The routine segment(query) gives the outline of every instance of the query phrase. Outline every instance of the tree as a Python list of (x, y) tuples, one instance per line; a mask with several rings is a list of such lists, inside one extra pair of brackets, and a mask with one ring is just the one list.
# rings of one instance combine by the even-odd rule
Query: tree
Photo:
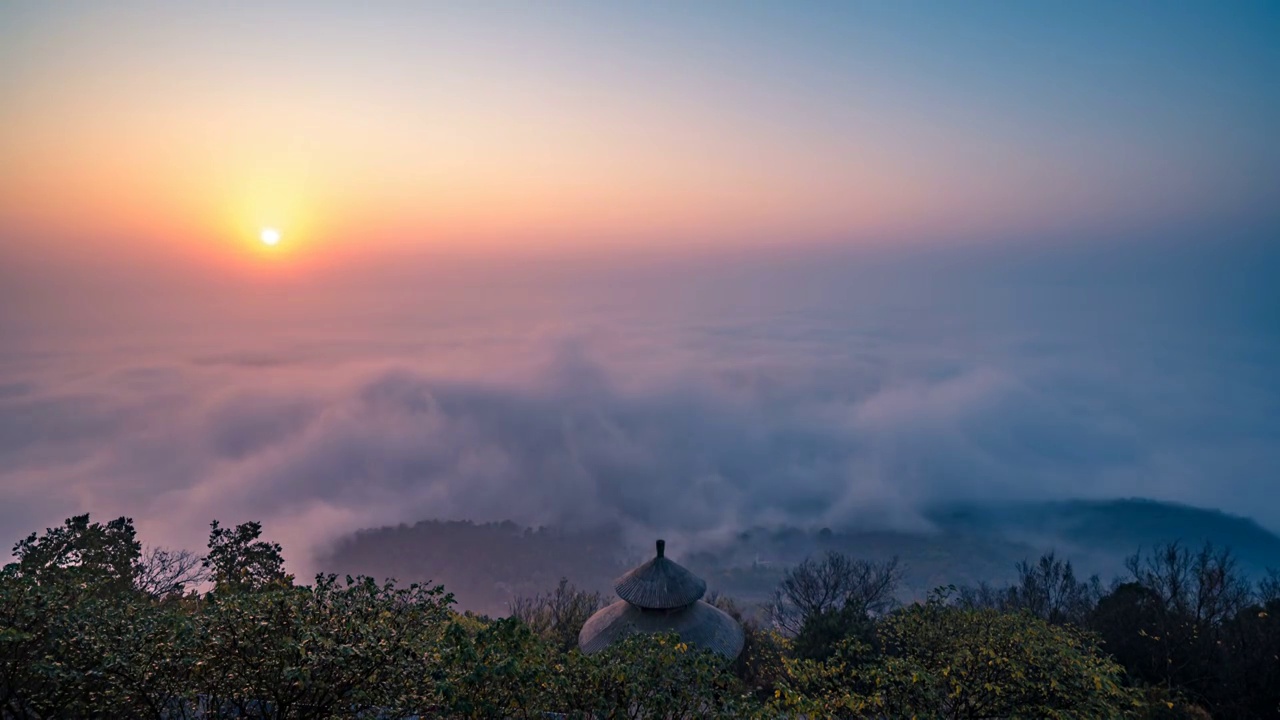
[(763, 627), (755, 617), (746, 615), (738, 604), (728, 597), (713, 592), (709, 594), (705, 601), (730, 615), (743, 628), (744, 642), (742, 650), (729, 666), (730, 672), (741, 681), (760, 700), (766, 700), (774, 696), (778, 682), (784, 674), (784, 658), (791, 649), (791, 643), (772, 627)]
[(33, 534), (15, 544), (12, 551), (17, 560), (15, 573), (41, 583), (55, 582), (69, 586), (74, 585), (93, 592), (115, 593), (132, 587), (141, 551), (132, 520), (123, 516), (103, 524), (90, 522), (90, 514), (85, 514), (67, 519), (62, 527), (47, 529), (43, 535)]
[(984, 582), (976, 586), (960, 588), (954, 600), (958, 606), (968, 608), (987, 608), (1005, 611), (1024, 610), (1042, 619), (1055, 624), (1071, 624), (1080, 626), (1085, 622), (1103, 593), (1100, 579), (1095, 575), (1084, 581), (1076, 578), (1072, 562), (1058, 559), (1053, 551), (1042, 555), (1035, 564), (1022, 560), (1015, 566), (1019, 577), (1015, 583), (1002, 587), (995, 587)]
[(436, 692), (449, 717), (479, 720), (490, 718), (524, 719), (543, 716), (564, 699), (554, 690), (558, 685), (554, 667), (555, 649), (531, 630), (529, 626), (515, 618), (504, 618), (485, 625), (471, 633), (455, 622), (447, 628), (440, 652), (440, 671), (434, 674)]
[(1100, 654), (1095, 639), (1073, 628), (1052, 625), (1025, 612), (1005, 613), (989, 609), (970, 609), (951, 606), (946, 596), (936, 596), (927, 603), (909, 606), (886, 617), (879, 625), (879, 640), (885, 650), (883, 656), (870, 660), (851, 640), (826, 662), (791, 660), (789, 679), (779, 694), (779, 709), (832, 718), (889, 717), (982, 718), (1033, 717), (1079, 718), (1120, 717), (1133, 703), (1119, 682), (1123, 669)]
[(451, 597), (437, 587), (381, 585), (368, 578), (347, 578), (342, 583), (333, 575), (317, 577), (314, 586), (269, 585), (255, 592), (213, 592), (195, 615), (199, 645), (189, 687), (217, 716), (300, 720), (358, 716), (377, 711), (400, 717), (419, 713), (438, 703), (430, 685), (422, 680), (436, 670), (439, 641), (449, 623)]
[(1115, 603), (1108, 603), (1108, 614), (1125, 607), (1124, 625), (1100, 616), (1095, 624), (1107, 644), (1125, 663), (1126, 668), (1141, 681), (1161, 685), (1168, 689), (1182, 688), (1195, 701), (1208, 701), (1218, 694), (1224, 667), (1222, 627), (1249, 604), (1251, 587), (1228, 550), (1219, 550), (1207, 543), (1196, 553), (1177, 542), (1155, 548), (1151, 554), (1136, 553), (1126, 562), (1136, 586)]
[(192, 617), (175, 605), (162, 605), (139, 593), (131, 592), (113, 596), (91, 597), (65, 609), (53, 622), (43, 642), (45, 657), (32, 668), (43, 683), (41, 691), (30, 704), (40, 710), (35, 717), (124, 717), (185, 718), (177, 706), (190, 690), (191, 672), (199, 657)]
[(864, 560), (856, 560), (836, 551), (829, 551), (819, 561), (808, 558), (785, 574), (768, 608), (769, 620), (780, 630), (790, 635), (797, 635), (809, 619), (835, 611), (848, 611), (854, 615), (877, 616), (892, 608), (896, 602), (894, 593), (901, 578), (897, 559), (877, 563)]
[(1095, 575), (1085, 582), (1077, 579), (1071, 562), (1060, 560), (1052, 551), (1043, 555), (1035, 565), (1022, 560), (1017, 566), (1019, 580), (1009, 590), (1007, 601), (1009, 609), (1024, 609), (1039, 618), (1054, 624), (1073, 624), (1079, 626), (1084, 622), (1102, 593), (1100, 579)]
[(1256, 600), (1267, 596), (1270, 578), (1261, 579), (1256, 593), (1229, 551), (1206, 544), (1196, 552), (1176, 542), (1131, 556), (1127, 564), (1132, 578), (1101, 599), (1088, 624), (1100, 635), (1108, 652), (1124, 666), (1132, 682), (1150, 693), (1159, 692), (1178, 708), (1202, 706), (1216, 718), (1247, 718), (1275, 712), (1280, 699), (1273, 689), (1280, 680), (1280, 652), (1268, 604)]
[(1280, 712), (1280, 598), (1272, 598), (1243, 609), (1222, 628), (1222, 656), (1221, 691), (1211, 698), (1214, 718), (1247, 718), (1268, 717)]
[(1267, 605), (1275, 601), (1280, 601), (1280, 569), (1273, 568), (1269, 568), (1265, 577), (1259, 580), (1257, 591), (1257, 599), (1261, 605)]
[(855, 606), (847, 606), (843, 608), (824, 611), (809, 617), (792, 641), (793, 653), (798, 659), (825, 660), (833, 655), (850, 640), (856, 641), (858, 647), (864, 652), (875, 653), (878, 649), (875, 620)]
[(138, 590), (152, 597), (161, 599), (181, 595), (190, 586), (199, 584), (209, 579), (210, 575), (209, 569), (203, 565), (203, 558), (187, 550), (175, 550), (159, 547), (150, 547), (143, 553), (137, 567), (134, 584)]
[(1157, 547), (1149, 556), (1137, 552), (1127, 560), (1126, 565), (1134, 580), (1153, 591), (1171, 613), (1202, 627), (1220, 624), (1234, 615), (1250, 601), (1250, 586), (1229, 549), (1218, 549), (1206, 542), (1199, 551), (1194, 553), (1177, 542)]
[(40, 537), (30, 536), (14, 548), (20, 559), (0, 572), (0, 718), (89, 717), (157, 717), (186, 682), (183, 668), (194, 661), (185, 614), (156, 605), (149, 597), (132, 589), (137, 574), (139, 549), (130, 520), (122, 518), (102, 526), (81, 515)]
[(555, 685), (560, 700), (553, 710), (577, 718), (631, 718), (637, 720), (735, 720), (752, 716), (759, 706), (750, 697), (745, 687), (726, 669), (723, 659), (713, 653), (692, 648), (673, 634), (638, 635), (628, 637), (594, 655), (569, 654), (561, 677)]
[(260, 540), (261, 524), (257, 522), (247, 522), (230, 529), (222, 528), (216, 519), (212, 524), (208, 542), (208, 553), (202, 561), (202, 567), (208, 571), (215, 584), (215, 590), (220, 592), (260, 590), (273, 585), (289, 585), (294, 578), (283, 571), (282, 547), (278, 544)]
[(578, 589), (562, 577), (556, 588), (548, 593), (531, 596), (518, 596), (510, 604), (510, 615), (525, 623), (533, 632), (551, 643), (563, 653), (576, 647), (579, 634), (584, 624), (601, 605), (602, 598), (599, 592), (590, 592)]
[(1167, 674), (1165, 659), (1153, 646), (1163, 638), (1157, 628), (1163, 602), (1155, 592), (1138, 582), (1127, 582), (1117, 586), (1100, 600), (1087, 622), (1088, 627), (1099, 635), (1107, 652), (1124, 667), (1131, 678), (1140, 683), (1159, 682)]

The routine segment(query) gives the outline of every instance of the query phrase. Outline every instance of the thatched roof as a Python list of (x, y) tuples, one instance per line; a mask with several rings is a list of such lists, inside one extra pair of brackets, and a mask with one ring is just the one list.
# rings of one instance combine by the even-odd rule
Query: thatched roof
[(736, 658), (743, 648), (744, 638), (742, 629), (734, 619), (723, 611), (700, 600), (676, 610), (646, 610), (620, 600), (600, 610), (587, 621), (579, 635), (579, 648), (586, 654), (594, 653), (627, 636), (640, 633), (651, 634), (673, 632), (691, 646), (712, 651), (730, 660)]
[(639, 607), (649, 609), (671, 609), (686, 606), (701, 599), (706, 590), (706, 583), (685, 568), (664, 557), (665, 541), (657, 540), (657, 557), (625, 573), (615, 581), (615, 590), (622, 599)]

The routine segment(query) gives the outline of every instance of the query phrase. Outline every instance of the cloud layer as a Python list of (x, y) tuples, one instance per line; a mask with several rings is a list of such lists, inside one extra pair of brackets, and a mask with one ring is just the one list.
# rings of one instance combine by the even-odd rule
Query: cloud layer
[(701, 281), (670, 292), (642, 284), (550, 312), (521, 295), (453, 323), (453, 311), (396, 305), (373, 322), (323, 324), (299, 318), (267, 328), (194, 323), (185, 331), (76, 335), (6, 350), (0, 373), (0, 530), (9, 541), (75, 512), (132, 515), (149, 541), (200, 547), (209, 521), (262, 520), (302, 573), (323, 544), (356, 528), (430, 518), (507, 519), (534, 525), (616, 524), (639, 535), (656, 529), (713, 543), (748, 525), (769, 524), (926, 528), (920, 509), (947, 500), (1146, 496), (1218, 507), (1280, 529), (1280, 511), (1266, 502), (1280, 462), (1280, 391), (1268, 368), (1279, 355), (1274, 338), (1235, 316), (1201, 317), (1123, 282), (1112, 289), (992, 284), (979, 273), (962, 282), (916, 271), (853, 291), (850, 274), (814, 293), (811, 282), (738, 280), (736, 294)]

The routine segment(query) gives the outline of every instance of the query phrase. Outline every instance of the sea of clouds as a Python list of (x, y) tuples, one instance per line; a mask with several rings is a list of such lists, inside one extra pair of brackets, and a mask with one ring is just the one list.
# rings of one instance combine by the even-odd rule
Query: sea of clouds
[[(260, 520), (300, 573), (330, 541), (359, 528), (441, 517), (568, 526), (617, 525), (641, 538), (654, 529), (714, 542), (753, 525), (845, 526), (929, 529), (922, 509), (944, 502), (1144, 496), (1224, 509), (1280, 530), (1274, 484), (1280, 480), (1280, 335), (1257, 287), (1241, 294), (1240, 278), (1193, 263), (1113, 265), (1095, 255), (1024, 262), (905, 261), (870, 265), (847, 258), (780, 269), (776, 266), (651, 268), (570, 291), (541, 289), (536, 281), (463, 283), (430, 293), (407, 281), (393, 292), (374, 283), (358, 292), (321, 287), (328, 300), (246, 292), (234, 311), (207, 303), (159, 323), (138, 314), (66, 324), (26, 322), (0, 350), (0, 536), (9, 543), (76, 513), (134, 517), (146, 543), (202, 548), (209, 521)], [(181, 306), (177, 292), (161, 302)]]

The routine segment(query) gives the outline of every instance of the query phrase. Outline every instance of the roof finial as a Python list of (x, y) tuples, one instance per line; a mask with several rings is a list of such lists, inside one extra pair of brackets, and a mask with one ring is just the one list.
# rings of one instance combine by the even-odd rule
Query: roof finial
[(659, 538), (656, 542), (656, 550), (658, 558), (663, 558), (665, 549), (665, 540)]

